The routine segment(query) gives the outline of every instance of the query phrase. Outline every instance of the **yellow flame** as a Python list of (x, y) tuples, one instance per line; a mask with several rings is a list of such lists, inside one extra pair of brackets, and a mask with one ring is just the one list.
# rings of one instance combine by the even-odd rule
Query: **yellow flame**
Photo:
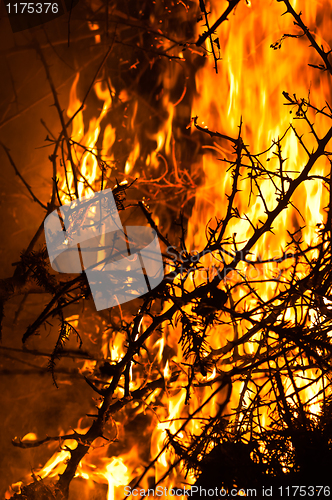
[(106, 471), (103, 473), (108, 482), (108, 493), (107, 500), (115, 500), (115, 487), (117, 486), (124, 485), (128, 484), (129, 480), (128, 469), (123, 462), (121, 458), (113, 458), (110, 463), (106, 467)]
[(37, 440), (37, 435), (34, 433), (29, 433), (25, 435), (22, 439), (22, 441), (26, 440), (27, 441), (32, 441)]

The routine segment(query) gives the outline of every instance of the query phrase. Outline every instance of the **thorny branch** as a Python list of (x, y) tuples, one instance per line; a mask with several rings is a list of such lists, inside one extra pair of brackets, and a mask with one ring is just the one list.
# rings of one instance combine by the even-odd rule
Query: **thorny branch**
[(314, 65), (310, 65), (322, 70), (327, 71), (332, 75), (332, 66), (329, 60), (329, 55), (331, 54), (331, 50), (325, 51), (323, 47), (318, 44), (314, 36), (306, 25), (303, 21), (301, 17), (301, 13), (299, 14), (296, 13), (289, 0), (277, 0), (280, 2), (282, 1), (286, 6), (287, 10), (285, 11), (290, 14), (295, 19), (294, 24), (300, 28), (305, 36), (308, 38), (312, 47), (321, 58), (324, 64), (319, 66)]
[(207, 37), (209, 37), (210, 41), (211, 49), (212, 53), (215, 63), (215, 70), (217, 74), (218, 72), (217, 64), (218, 60), (218, 57), (216, 56), (215, 49), (215, 45), (218, 40), (219, 39), (215, 40), (212, 39), (212, 35), (214, 31), (219, 25), (222, 21), (215, 23), (214, 24), (212, 28), (209, 27), (208, 14), (204, 1), (205, 0), (200, 0), (200, 8), (202, 13), (203, 13), (205, 20), (205, 24), (208, 30), (205, 34), (201, 36), (196, 45), (199, 46), (204, 42)]
[[(224, 12), (218, 19), (211, 27), (208, 27), (208, 31), (204, 33), (205, 34), (199, 36), (198, 40), (196, 43), (197, 46), (201, 46), (209, 36), (210, 38), (212, 34), (214, 34), (215, 30), (225, 21), (226, 21), (228, 16), (231, 12), (236, 6), (239, 2), (241, 0), (230, 0), (229, 3), (228, 7), (226, 8)], [(201, 8), (202, 12), (206, 12), (205, 7), (203, 1), (202, 4)], [(211, 40), (211, 44), (213, 47), (213, 43)]]

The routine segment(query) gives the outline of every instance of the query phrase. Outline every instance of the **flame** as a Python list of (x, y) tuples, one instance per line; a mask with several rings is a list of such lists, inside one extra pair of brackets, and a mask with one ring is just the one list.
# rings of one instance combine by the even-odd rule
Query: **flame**
[[(243, 123), (242, 132), (245, 144), (249, 144), (251, 151), (264, 151), (283, 134), (291, 122), (300, 136), (304, 131), (303, 124), (288, 112), (282, 92), (295, 92), (298, 97), (308, 97), (308, 88), (315, 97), (315, 106), (325, 105), (321, 96), (329, 94), (329, 80), (304, 64), (308, 58), (308, 43), (299, 43), (291, 48), (297, 58), (287, 58), (287, 40), (282, 50), (271, 50), (270, 46), (285, 33), (292, 32), (292, 20), (287, 16), (282, 16), (284, 5), (257, 0), (251, 3), (240, 3), (230, 17), (230, 22), (224, 23), (218, 32), (222, 60), (218, 62), (218, 75), (214, 69), (214, 62), (212, 58), (196, 74), (197, 95), (194, 100), (193, 115), (199, 116), (201, 126), (236, 138), (241, 118)], [(316, 227), (326, 219), (323, 207), (328, 205), (328, 194), (319, 180), (302, 184), (295, 194), (293, 200), (298, 212), (291, 206), (282, 212), (273, 224), (273, 233), (265, 234), (255, 246), (251, 258), (264, 260), (281, 257), (281, 248), (286, 248), (289, 238), (287, 230), (294, 231), (303, 226), (301, 236), (305, 244), (311, 245), (317, 240)], [(224, 141), (206, 147), (203, 162), (205, 182), (196, 192), (196, 201), (188, 229), (187, 245), (193, 251), (199, 249), (205, 239), (206, 221), (215, 218), (224, 219), (227, 205), (227, 196), (231, 191), (231, 177), (219, 161), (219, 157), (232, 159), (230, 146)], [(281, 265), (271, 262), (253, 267), (241, 263), (238, 268), (247, 278), (257, 281), (257, 289), (264, 300), (274, 297), (276, 286), (270, 278), (277, 275), (281, 281), (287, 277)], [(259, 219), (264, 220), (265, 209), (259, 196), (252, 196), (249, 203), (250, 180), (241, 179), (240, 190), (235, 199), (235, 206), (250, 219), (253, 225), (257, 226)], [(288, 159), (287, 166), (288, 175), (292, 178), (308, 160), (294, 133), (288, 133), (283, 142), (283, 157)], [(292, 2), (294, 9), (301, 9), (303, 17), (310, 26), (316, 26), (315, 36), (326, 48), (330, 27), (329, 23), (317, 26), (318, 4), (314, 2)], [(252, 225), (243, 218), (230, 220), (225, 238), (235, 236), (240, 248), (253, 233)], [(321, 385), (311, 384), (300, 392), (304, 402), (309, 400), (308, 407), (310, 412), (317, 414), (320, 409)], [(211, 334), (212, 346), (221, 346), (233, 338), (234, 333), (223, 328), (214, 327)], [(270, 181), (266, 180), (260, 186), (268, 208), (272, 210), (276, 204), (275, 191)], [(211, 3), (211, 26), (225, 9), (227, 2), (221, 0)], [(240, 382), (235, 384), (230, 407), (236, 407), (239, 402), (237, 394), (241, 394), (244, 386)], [(323, 176), (329, 171), (327, 162), (323, 160), (314, 167), (314, 175)], [(255, 354), (260, 336), (259, 331), (245, 347), (251, 355)], [(303, 388), (313, 376), (310, 370), (305, 370), (302, 381), (295, 374), (296, 382)], [(238, 287), (232, 292), (234, 303), (244, 296), (245, 290)], [(236, 273), (231, 273), (225, 280), (225, 285), (234, 285), (237, 280)], [(289, 307), (282, 317), (292, 323), (295, 314)], [(271, 169), (278, 168), (270, 150), (264, 158), (270, 161)], [(250, 384), (242, 402), (245, 406), (254, 387)], [(309, 150), (314, 148), (316, 142), (306, 134), (306, 139)], [(246, 297), (247, 308), (255, 306), (254, 297)], [(245, 321), (239, 326), (238, 336), (245, 332)], [(305, 315), (305, 306), (299, 301), (297, 307)], [(298, 267), (299, 278), (306, 271)], [(268, 420), (267, 414), (262, 416), (266, 424)]]
[[(47, 462), (43, 468), (38, 472), (38, 476), (43, 479), (47, 477), (54, 477), (64, 472), (65, 468), (65, 463), (70, 457), (70, 452), (65, 450), (60, 451), (55, 453)], [(71, 442), (75, 445), (78, 444), (74, 441)], [(69, 444), (67, 441), (67, 447)]]
[[(92, 31), (96, 31), (99, 30), (99, 26), (98, 23), (96, 23), (88, 22), (89, 29)], [(99, 34), (96, 34), (95, 37), (95, 43), (98, 44), (101, 42), (101, 38)]]
[(123, 462), (122, 458), (113, 458), (110, 463), (106, 465), (106, 470), (103, 474), (106, 479), (107, 479), (108, 483), (108, 493), (107, 500), (115, 500), (115, 487), (117, 486), (124, 485), (128, 484), (129, 478), (128, 469)]
[[(302, 133), (302, 123), (290, 115), (288, 106), (284, 106), (282, 91), (295, 92), (299, 97), (307, 96), (309, 87), (318, 100), (327, 93), (328, 83), (325, 75), (317, 77), (313, 70), (305, 66), (308, 50), (306, 43), (292, 39), (298, 57), (290, 59), (283, 50), (273, 51), (269, 46), (284, 34), (291, 31), (291, 21), (283, 14), (283, 7), (279, 2), (254, 1), (240, 2), (229, 23), (223, 23), (218, 31), (221, 59), (216, 75), (213, 59), (209, 58), (196, 75), (196, 93), (191, 114), (198, 116), (202, 127), (236, 137), (241, 119), (245, 144), (250, 144), (251, 151), (262, 151), (284, 134), (290, 122)], [(160, 455), (154, 467), (155, 481), (159, 480), (168, 469), (174, 457), (169, 449), (163, 450), (168, 431), (179, 436), (184, 444), (189, 444), (189, 435), (201, 433), (201, 420), (215, 414), (225, 394), (218, 394), (201, 411), (198, 418), (190, 421), (185, 431), (179, 431), (184, 419), (204, 402), (215, 390), (216, 367), (202, 379), (207, 385), (196, 391), (187, 406), (182, 348), (179, 344), (180, 326), (175, 324), (147, 341), (146, 373), (138, 366), (133, 366), (130, 373), (130, 391), (139, 387), (156, 365), (162, 366), (165, 380), (170, 381), (173, 366), (183, 371), (177, 382), (158, 401), (158, 409), (153, 406), (160, 393), (155, 392), (141, 405), (132, 405), (131, 410), (136, 415), (151, 409), (152, 421), (144, 436), (147, 442), (151, 437), (150, 459)], [(110, 81), (107, 86), (98, 81), (93, 89), (102, 106), (99, 116), (91, 120), (86, 131), (83, 109), (76, 113), (82, 104), (77, 95), (78, 73), (72, 85), (67, 115), (73, 117), (71, 137), (76, 144), (73, 161), (79, 180), (78, 195), (87, 196), (100, 187), (100, 160), (114, 162), (113, 146), (116, 140), (116, 131), (111, 122), (106, 126), (101, 137), (101, 123), (112, 106), (114, 90)], [(206, 224), (209, 219), (224, 218), (232, 183), (231, 174), (219, 158), (233, 159), (231, 147), (224, 141), (204, 146), (202, 160), (205, 181), (196, 191), (194, 208), (188, 226), (187, 245), (191, 252), (200, 251), (206, 239)], [(298, 211), (292, 206), (283, 211), (274, 223), (274, 233), (265, 234), (252, 250), (251, 259), (264, 261), (279, 257), (289, 241), (287, 230), (301, 229), (301, 237), (308, 246), (316, 240), (316, 225), (325, 221), (324, 207), (328, 204), (327, 193), (318, 179), (303, 184), (294, 195), (294, 202)], [(107, 455), (109, 446), (96, 447), (79, 465), (77, 476), (89, 481), (108, 483), (107, 500), (121, 498), (120, 486), (127, 485), (141, 474), (143, 469), (141, 452), (135, 447), (110, 459)], [(167, 116), (154, 134), (145, 133), (145, 137), (155, 142), (155, 148), (146, 156), (145, 165), (157, 170), (164, 155), (172, 161), (177, 180), (178, 176), (173, 134), (175, 109), (186, 93), (185, 88), (178, 102), (172, 103), (170, 93), (177, 75), (168, 70), (163, 77), (164, 93), (159, 97)], [(248, 279), (256, 280), (260, 295), (265, 301), (274, 296), (277, 285), (270, 278), (277, 276), (283, 280), (286, 272), (276, 260), (254, 266), (242, 262), (238, 268)], [(241, 191), (236, 195), (235, 204), (256, 226), (265, 211), (261, 198), (253, 195), (249, 202), (250, 179), (241, 178)], [(287, 171), (290, 178), (306, 163), (306, 156), (294, 134), (289, 132), (283, 142), (283, 157), (288, 158)], [(308, 384), (314, 374), (308, 369), (296, 381), (302, 389), (301, 395), (311, 413), (318, 414), (320, 407), (320, 395), (324, 382)], [(104, 331), (102, 338), (102, 354), (104, 359), (113, 362), (120, 360), (126, 352), (126, 337), (120, 332)], [(232, 218), (224, 238), (234, 238), (242, 247), (254, 230), (248, 220)], [(66, 449), (56, 452), (38, 473), (42, 478), (60, 475), (70, 454)], [(135, 167), (142, 158), (142, 146), (137, 133), (125, 163), (124, 174), (126, 178), (138, 177)], [(254, 385), (235, 380), (230, 407), (237, 408), (242, 393), (242, 408), (249, 404)], [(235, 335), (232, 326), (211, 328), (209, 339), (211, 348), (217, 350)], [(207, 255), (202, 260), (205, 270), (190, 276), (191, 289), (206, 281), (206, 270), (210, 279), (216, 270), (214, 257)], [(72, 166), (68, 159), (66, 163), (67, 179), (63, 176), (60, 188), (62, 202), (68, 202), (74, 194)], [(276, 205), (275, 192), (268, 178), (260, 187), (270, 211)], [(316, 24), (317, 2), (300, 2), (306, 22)], [(259, 330), (245, 346), (239, 346), (239, 355), (255, 355), (260, 337)], [(211, 6), (211, 26), (229, 3), (224, 0), (215, 0)], [(184, 476), (176, 469), (167, 480), (167, 487), (177, 486)], [(126, 125), (130, 131), (135, 131), (137, 102)], [(322, 159), (312, 172), (316, 175), (326, 175), (327, 164)], [(234, 271), (225, 278), (224, 287), (233, 286), (239, 279)], [(233, 292), (234, 303), (246, 296), (246, 290), (238, 286)], [(97, 362), (86, 360), (80, 371), (93, 373)], [(286, 398), (291, 399), (293, 390), (286, 376), (283, 380)], [(327, 22), (324, 33), (318, 25), (316, 34), (323, 42), (330, 32)], [(271, 169), (278, 167), (272, 150), (263, 157), (271, 162)], [(283, 314), (283, 319), (292, 322), (294, 313), (289, 307)], [(246, 307), (254, 307), (257, 302), (254, 296), (245, 297)], [(268, 411), (262, 410), (262, 425), (267, 425), (269, 418)], [(248, 325), (243, 321), (236, 332), (241, 337)], [(126, 103), (131, 97), (124, 89), (119, 96)], [(306, 137), (308, 148), (314, 147), (314, 138)], [(67, 318), (76, 328), (78, 316)], [(139, 327), (145, 329), (149, 324), (144, 318)], [(121, 398), (125, 391), (120, 387), (116, 396)], [(77, 443), (66, 440), (66, 445), (73, 448)], [(99, 139), (103, 142), (101, 152), (96, 146)], [(194, 477), (189, 475), (185, 482), (194, 483)], [(36, 439), (34, 434), (27, 434), (24, 439)], [(91, 24), (89, 29), (98, 31), (99, 26)], [(299, 10), (299, 2), (293, 1), (294, 8)], [(261, 397), (269, 397), (267, 387)], [(120, 418), (115, 427), (124, 426)], [(96, 43), (100, 43), (100, 35), (96, 33)], [(305, 224), (300, 219), (299, 212), (304, 216)], [(241, 426), (242, 414), (236, 424)], [(191, 305), (183, 308), (190, 311)]]
[(34, 433), (29, 433), (25, 435), (22, 439), (22, 441), (32, 441), (37, 440), (37, 435)]
[(112, 106), (112, 97), (111, 93), (114, 92), (111, 82), (104, 88), (101, 82), (96, 82), (94, 86), (94, 91), (98, 99), (103, 102), (101, 113), (98, 118), (91, 119), (87, 131), (85, 131), (84, 118), (83, 113), (84, 109), (80, 109), (83, 103), (77, 98), (77, 87), (79, 80), (79, 74), (77, 74), (73, 83), (70, 94), (70, 100), (67, 112), (67, 116), (72, 119), (72, 123), (71, 140), (74, 146), (75, 154), (71, 163), (69, 159), (66, 162), (66, 174), (63, 178), (62, 184), (60, 188), (61, 201), (64, 203), (70, 201), (72, 197), (75, 197), (73, 168), (78, 171), (78, 193), (79, 197), (92, 195), (101, 176), (99, 166), (101, 160), (111, 163), (115, 160), (113, 156), (108, 154), (115, 140), (115, 130), (110, 123), (107, 125), (103, 136), (103, 147), (101, 157), (99, 154), (96, 144), (100, 134), (100, 124)]

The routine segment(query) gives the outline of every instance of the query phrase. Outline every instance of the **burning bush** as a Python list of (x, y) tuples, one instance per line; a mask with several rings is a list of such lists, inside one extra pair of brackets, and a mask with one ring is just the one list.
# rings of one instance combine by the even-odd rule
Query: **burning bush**
[[(56, 430), (50, 435), (41, 418), (22, 438), (13, 438), (14, 446), (41, 454), (30, 455), (32, 473), (22, 469), (5, 497), (28, 499), (122, 498), (130, 495), (165, 496), (204, 496), (249, 495), (281, 497), (297, 484), (304, 488), (291, 493), (330, 496), (329, 477), (332, 463), (331, 392), (331, 162), (330, 37), (329, 5), (303, 2), (303, 12), (291, 1), (222, 1), (211, 4), (190, 2), (81, 2), (66, 19), (58, 18), (45, 31), (34, 27), (22, 49), (37, 55), (61, 126), (44, 122), (52, 182), (50, 194), (37, 195), (15, 160), (17, 152), (2, 142), (4, 157), (45, 218), (55, 211), (61, 215), (77, 199), (89, 199), (95, 191), (112, 190), (122, 226), (149, 225), (157, 236), (163, 253), (164, 279), (142, 297), (96, 312), (86, 272), (59, 274), (51, 269), (40, 220), (30, 244), (21, 253), (13, 276), (1, 280), (0, 294), (4, 336), (3, 354), (10, 360), (14, 350), (24, 364), (28, 356), (36, 357), (33, 376), (50, 373), (41, 383), (58, 386), (57, 407), (52, 412)], [(85, 50), (88, 60), (71, 77), (70, 102), (64, 112), (54, 69), (49, 60), (51, 49), (68, 65)], [(87, 223), (79, 211), (70, 220), (74, 233), (84, 230)], [(29, 308), (30, 295), (38, 293), (44, 298)], [(8, 328), (16, 323), (14, 338), (9, 342)], [(23, 350), (17, 348), (17, 332), (22, 336)], [(18, 369), (4, 367), (4, 376)], [(103, 252), (113, 245), (103, 240)]]

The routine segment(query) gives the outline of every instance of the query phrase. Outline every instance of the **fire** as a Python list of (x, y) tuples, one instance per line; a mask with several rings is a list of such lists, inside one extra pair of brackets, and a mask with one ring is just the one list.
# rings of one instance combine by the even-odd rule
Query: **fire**
[(31, 432), (31, 433), (26, 434), (22, 439), (22, 441), (33, 441), (37, 439), (37, 435), (36, 434)]
[[(284, 91), (296, 92), (297, 97), (308, 97), (308, 88), (320, 107), (323, 103), (320, 97), (328, 94), (329, 82), (326, 78), (304, 64), (308, 57), (308, 42), (299, 42), (295, 49), (297, 57), (291, 60), (285, 56), (285, 50), (271, 50), (271, 45), (285, 33), (291, 32), (288, 16), (281, 16), (286, 7), (277, 2), (268, 3), (258, 0), (249, 4), (241, 3), (237, 7), (233, 19), (223, 24), (218, 35), (222, 59), (218, 64), (218, 75), (214, 70), (212, 57), (196, 76), (197, 94), (193, 106), (193, 114), (205, 119), (199, 125), (233, 137), (237, 137), (239, 124), (243, 122), (242, 132), (245, 144), (250, 144), (250, 151), (263, 151), (280, 138), (291, 122), (299, 135), (304, 132), (302, 123), (290, 114), (290, 108), (285, 105)], [(262, 261), (281, 257), (281, 248), (286, 248), (289, 241), (288, 231), (294, 231), (303, 226), (301, 237), (308, 246), (317, 241), (317, 225), (325, 221), (324, 207), (328, 205), (328, 191), (323, 189), (323, 183), (313, 179), (300, 187), (293, 197), (295, 208), (290, 206), (279, 215), (273, 226), (273, 233), (266, 233), (255, 246), (250, 261), (260, 257)], [(231, 191), (231, 178), (226, 172), (227, 165), (220, 163), (219, 158), (232, 158), (229, 144), (225, 140), (222, 146), (215, 142), (203, 157), (205, 184), (196, 191), (196, 203), (189, 225), (187, 241), (191, 249), (198, 249), (205, 238), (207, 221), (215, 217), (224, 218), (227, 205), (227, 196)], [(266, 210), (260, 197), (253, 195), (249, 198), (251, 179), (241, 179), (240, 188), (235, 204), (247, 218), (230, 220), (224, 239), (235, 236), (239, 246), (243, 246), (253, 233), (253, 226), (258, 226)], [(240, 265), (239, 269), (250, 279), (256, 281), (260, 296), (266, 300), (274, 296), (276, 292), (276, 284), (269, 280), (273, 275), (281, 277), (281, 281), (288, 278), (280, 265), (272, 261), (270, 263), (253, 266)], [(307, 154), (299, 145), (296, 135), (290, 132), (283, 143), (283, 156), (286, 160), (290, 178), (307, 162)], [(292, 2), (294, 9), (301, 9), (306, 22), (316, 27), (316, 37), (326, 48), (330, 23), (316, 25), (318, 3), (312, 2)], [(319, 412), (322, 387), (312, 385), (301, 393), (313, 414)], [(259, 185), (268, 209), (272, 210), (276, 203), (275, 189), (268, 179)], [(211, 334), (214, 345), (224, 345), (225, 337), (231, 341), (235, 332), (214, 328)], [(227, 2), (212, 2), (211, 25), (224, 10)], [(328, 161), (322, 161), (315, 167), (314, 175), (326, 175), (329, 170)], [(271, 168), (277, 168), (274, 157), (277, 147), (265, 153), (265, 160), (271, 161)], [(247, 291), (238, 287), (232, 290), (234, 303), (240, 299)], [(254, 340), (259, 341), (261, 333), (257, 332), (248, 345), (248, 353), (255, 354)], [(236, 283), (238, 277), (233, 273), (226, 278), (229, 287)], [(255, 306), (255, 298), (250, 296), (246, 298), (246, 307)], [(284, 318), (293, 321), (293, 313), (289, 307)], [(307, 133), (306, 141), (313, 149), (315, 143)], [(239, 403), (234, 395), (230, 405), (234, 407)], [(307, 369), (304, 378), (310, 380), (312, 373)], [(250, 397), (251, 386), (244, 395), (243, 405), (246, 397)], [(304, 305), (299, 303), (299, 311), (305, 315)], [(238, 326), (245, 332), (245, 322)], [(238, 393), (242, 393), (243, 385), (239, 385)]]
[[(199, 126), (236, 138), (241, 124), (244, 143), (254, 152), (266, 151), (257, 160), (271, 163), (271, 171), (278, 168), (278, 142), (291, 123), (300, 137), (304, 132), (304, 124), (289, 112), (293, 109), (285, 104), (284, 92), (295, 92), (298, 99), (308, 96), (308, 88), (318, 101), (326, 94), (329, 84), (325, 75), (317, 76), (317, 70), (305, 66), (308, 52), (307, 42), (292, 39), (297, 56), (293, 58), (285, 57), (285, 51), (272, 50), (271, 45), (292, 29), (290, 18), (282, 15), (284, 7), (280, 2), (253, 1), (239, 3), (230, 20), (218, 29), (218, 41), (222, 58), (215, 73), (213, 57), (196, 74), (196, 95), (193, 102), (192, 115), (197, 116)], [(202, 420), (217, 413), (226, 396), (225, 390), (218, 393), (205, 404), (217, 388), (218, 366), (213, 366), (209, 372), (200, 376), (201, 387), (196, 388), (188, 404), (185, 387), (186, 381), (183, 350), (179, 344), (181, 325), (174, 323), (147, 341), (146, 366), (145, 370), (138, 364), (130, 367), (130, 391), (134, 391), (148, 380), (148, 376), (159, 366), (166, 382), (170, 381), (173, 370), (178, 369), (181, 375), (160, 399), (157, 391), (146, 400), (145, 405), (130, 406), (130, 412), (135, 416), (151, 412), (151, 424), (143, 436), (147, 442), (151, 438), (150, 459), (158, 456), (152, 472), (156, 483), (161, 480), (174, 460), (174, 453), (164, 446), (168, 433), (175, 435), (186, 445), (190, 445), (190, 435), (200, 435)], [(257, 242), (247, 260), (225, 278), (221, 286), (231, 294), (231, 304), (242, 304), (243, 311), (258, 305), (257, 297), (239, 282), (239, 272), (254, 283), (258, 294), (264, 300), (272, 299), (289, 277), (289, 267), (278, 260), (290, 241), (289, 232), (299, 231), (304, 245), (313, 245), (317, 239), (317, 224), (325, 223), (326, 215), (324, 209), (328, 204), (328, 194), (318, 177), (327, 175), (329, 162), (325, 158), (312, 171), (313, 179), (302, 184), (295, 193), (291, 204), (273, 221), (273, 232), (267, 233)], [(93, 91), (102, 104), (99, 116), (92, 119), (85, 131), (84, 109), (75, 114), (82, 104), (77, 96), (79, 79), (77, 74), (71, 90), (67, 118), (73, 117), (71, 136), (75, 156), (66, 162), (66, 175), (62, 176), (59, 190), (63, 204), (75, 197), (73, 167), (78, 173), (78, 196), (87, 196), (102, 186), (101, 162), (105, 161), (112, 165), (115, 160), (112, 150), (116, 140), (116, 130), (110, 122), (101, 135), (101, 123), (113, 105), (115, 91), (110, 81), (108, 86), (96, 81)], [(202, 164), (205, 180), (196, 190), (195, 203), (189, 223), (186, 243), (192, 254), (205, 246), (207, 221), (225, 218), (228, 199), (232, 189), (232, 178), (228, 163), (221, 163), (219, 158), (234, 159), (231, 142), (217, 140), (203, 146)], [(119, 456), (109, 457), (115, 437), (109, 445), (97, 445), (79, 464), (77, 476), (87, 481), (108, 484), (107, 500), (123, 498), (123, 487), (136, 481), (143, 471), (142, 460), (143, 452), (134, 447), (119, 451)], [(276, 206), (276, 193), (270, 177), (260, 182), (261, 197), (257, 191), (251, 193), (252, 179), (243, 176), (234, 203), (242, 217), (230, 219), (224, 238), (242, 248), (252, 235), (254, 230)], [(164, 93), (160, 97), (166, 117), (154, 134), (146, 134), (146, 138), (155, 142), (155, 148), (146, 156), (145, 165), (158, 171), (164, 155), (171, 160), (177, 181), (179, 180), (174, 142), (175, 105), (169, 97), (175, 77), (169, 69), (164, 76)], [(240, 409), (234, 423), (239, 428), (255, 388), (266, 380), (266, 374), (253, 374), (250, 381), (237, 380), (233, 386), (232, 396), (227, 406), (227, 412)], [(307, 153), (301, 146), (293, 130), (289, 130), (282, 143), (282, 155), (286, 160), (287, 173), (292, 180), (307, 161)], [(216, 351), (247, 332), (249, 324), (245, 319), (235, 325), (212, 325), (208, 331), (211, 349)], [(301, 375), (295, 375), (303, 400), (312, 414), (319, 414), (323, 383), (309, 383), (313, 376), (312, 369), (305, 369)], [(126, 337), (121, 333), (104, 331), (101, 350), (103, 358), (111, 364), (121, 360), (126, 352)], [(226, 372), (246, 358), (257, 356), (262, 332), (258, 327), (249, 342), (239, 348), (223, 367)], [(192, 273), (186, 284), (188, 292), (215, 275), (221, 263), (209, 253), (201, 260), (205, 271)], [(63, 473), (70, 451), (64, 449), (56, 452), (38, 473), (41, 478), (52, 477)], [(143, 145), (136, 134), (124, 166), (124, 179), (139, 177), (134, 166), (142, 157)], [(306, 21), (314, 24), (317, 16), (317, 3), (312, 1), (294, 2), (294, 9), (301, 8)], [(193, 483), (195, 478), (175, 468), (164, 483), (170, 488), (182, 481)], [(223, 0), (212, 1), (210, 24), (214, 23), (229, 3)], [(291, 324), (294, 320), (294, 309), (289, 308), (274, 319), (276, 323), (287, 320)], [(332, 27), (328, 23), (317, 27), (317, 36), (323, 44)], [(285, 373), (282, 378), (286, 397), (290, 400), (295, 395)], [(303, 318), (310, 308), (299, 300), (294, 306)], [(126, 125), (131, 131), (135, 130), (137, 105)], [(81, 373), (95, 370), (96, 362), (86, 360)], [(182, 429), (183, 421), (202, 405), (199, 414)], [(269, 425), (270, 410), (265, 407), (261, 416), (263, 425)], [(151, 322), (141, 319), (139, 331), (145, 331)], [(114, 426), (121, 431), (126, 420), (119, 417)], [(307, 147), (313, 149), (315, 140), (306, 134)], [(115, 394), (118, 399), (124, 397), (125, 391), (121, 385)], [(261, 398), (269, 399), (269, 386), (261, 391)], [(74, 449), (76, 441), (66, 440), (66, 447)], [(298, 278), (305, 274), (305, 267), (299, 265)], [(76, 328), (78, 316), (68, 318)], [(24, 440), (35, 440), (36, 436), (28, 433)], [(122, 99), (129, 102), (130, 96), (123, 91)], [(183, 310), (192, 311), (192, 304), (183, 306)], [(97, 142), (101, 140), (103, 149), (98, 150)], [(232, 257), (226, 255), (224, 260), (231, 263)], [(260, 321), (261, 313), (258, 309), (256, 321)], [(91, 30), (98, 30), (98, 25), (91, 25)], [(100, 43), (100, 35), (96, 34), (96, 43)], [(185, 53), (180, 52), (181, 61), (185, 58)], [(313, 313), (308, 323), (315, 321)], [(324, 103), (315, 101), (317, 108)], [(148, 484), (148, 478), (144, 478), (143, 484)]]
[[(65, 463), (70, 457), (70, 452), (63, 450), (55, 453), (48, 461), (45, 465), (38, 473), (39, 477), (43, 479), (47, 477), (54, 477), (64, 472), (65, 467)], [(76, 442), (72, 442), (75, 448)], [(66, 444), (69, 446), (69, 443)]]
[[(84, 128), (83, 109), (80, 110), (82, 103), (77, 96), (77, 87), (79, 80), (79, 74), (77, 74), (73, 83), (70, 94), (70, 102), (67, 111), (67, 117), (72, 118), (72, 129), (71, 140), (74, 146), (75, 156), (72, 160), (74, 168), (78, 170), (79, 174), (78, 179), (78, 193), (79, 197), (91, 195), (97, 188), (97, 183), (101, 179), (98, 158), (99, 153), (96, 144), (100, 134), (100, 124), (112, 106), (112, 97), (111, 92), (115, 92), (110, 83), (109, 88), (104, 88), (100, 82), (97, 82), (94, 87), (94, 91), (98, 99), (103, 102), (102, 110), (98, 118), (91, 119), (87, 132)], [(66, 175), (63, 177), (60, 191), (62, 202), (67, 202), (76, 194), (73, 190), (74, 178), (72, 164), (68, 159), (66, 165)], [(104, 161), (111, 163), (114, 161), (114, 157), (108, 154), (115, 140), (115, 131), (111, 124), (108, 124), (104, 132), (102, 156)]]
[(129, 477), (127, 473), (127, 468), (124, 464), (122, 460), (117, 458), (113, 458), (111, 462), (106, 466), (106, 472), (105, 476), (108, 481), (109, 487), (107, 500), (114, 500), (115, 496), (114, 497), (115, 486), (125, 485), (128, 483)]

